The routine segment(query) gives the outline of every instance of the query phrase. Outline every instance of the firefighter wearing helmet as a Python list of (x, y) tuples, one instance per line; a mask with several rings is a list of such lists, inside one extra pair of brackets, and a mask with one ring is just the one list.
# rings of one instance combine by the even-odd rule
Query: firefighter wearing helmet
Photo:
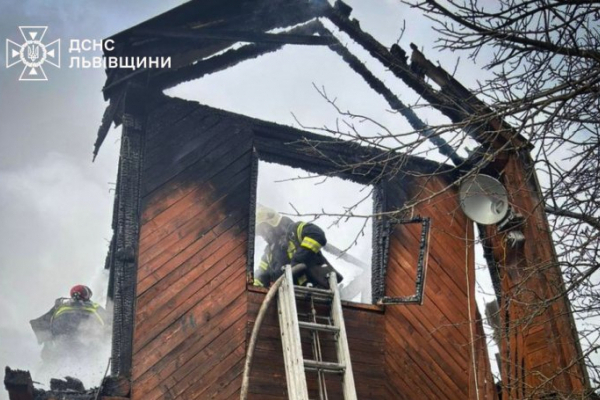
[(288, 265), (306, 264), (306, 270), (294, 278), (296, 285), (304, 285), (311, 284), (316, 287), (329, 288), (328, 277), (331, 272), (337, 273), (338, 283), (344, 278), (332, 267), (322, 253), (321, 249), (327, 242), (324, 232), (315, 224), (304, 222), (295, 222), (291, 219), (278, 213), (274, 210), (259, 204), (257, 208), (256, 219), (256, 233), (264, 239), (267, 243), (253, 281), (256, 286), (267, 287), (283, 274), (283, 266)]
[(70, 297), (57, 299), (53, 307), (46, 313), (40, 317), (30, 321), (32, 327), (39, 343), (44, 344), (41, 357), (45, 359), (57, 357), (60, 352), (67, 351), (71, 352), (77, 349), (82, 349), (95, 340), (101, 338), (108, 330), (108, 324), (106, 312), (101, 306), (91, 300), (92, 291), (89, 287), (80, 284), (72, 287), (70, 291)]

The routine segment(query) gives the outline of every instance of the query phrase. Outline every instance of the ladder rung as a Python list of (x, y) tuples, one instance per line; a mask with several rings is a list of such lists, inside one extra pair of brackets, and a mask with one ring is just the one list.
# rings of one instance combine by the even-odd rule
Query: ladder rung
[(335, 333), (339, 332), (339, 328), (332, 325), (321, 324), (317, 323), (301, 321), (299, 321), (299, 324), (300, 328), (308, 329), (311, 330), (327, 332), (331, 332)]
[(308, 294), (323, 296), (331, 298), (333, 297), (333, 293), (331, 290), (327, 289), (323, 289), (311, 287), (298, 286), (294, 286), (294, 289), (295, 293)]
[(304, 359), (304, 365), (305, 369), (310, 370), (319, 370), (323, 372), (342, 373), (345, 371), (345, 366), (337, 363), (311, 360)]

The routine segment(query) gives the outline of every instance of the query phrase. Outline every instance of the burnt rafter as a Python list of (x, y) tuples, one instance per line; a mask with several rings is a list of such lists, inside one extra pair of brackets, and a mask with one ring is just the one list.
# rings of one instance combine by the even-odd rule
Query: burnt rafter
[[(232, 67), (242, 62), (281, 49), (285, 44), (306, 45), (331, 45), (334, 40), (331, 36), (314, 36), (316, 21), (311, 21), (303, 25), (291, 29), (285, 33), (237, 32), (213, 32), (206, 35), (202, 32), (190, 32), (179, 30), (168, 31), (164, 34), (152, 31), (138, 31), (154, 39), (160, 37), (169, 39), (173, 45), (175, 38), (184, 41), (191, 41), (223, 40), (231, 44), (235, 42), (249, 42), (253, 43), (237, 49), (230, 49), (221, 54), (207, 58), (201, 53), (187, 65), (172, 69), (152, 71), (149, 77), (149, 85), (158, 89), (163, 90), (193, 79), (198, 79), (206, 75)], [(130, 79), (151, 71), (146, 68), (142, 68), (115, 79), (107, 80), (107, 85), (102, 89), (106, 93), (111, 93), (114, 89)]]
[[(173, 70), (159, 71), (149, 76), (149, 86), (162, 90), (172, 87), (178, 84), (229, 68), (240, 63), (280, 49), (286, 44), (308, 44), (294, 39), (301, 37), (304, 42), (309, 38), (319, 44), (325, 44), (342, 58), (356, 73), (360, 75), (371, 88), (384, 97), (392, 109), (403, 115), (414, 129), (422, 132), (424, 136), (440, 149), (441, 153), (451, 159), (455, 165), (461, 165), (464, 161), (448, 143), (434, 132), (379, 79), (354, 55), (333, 36), (330, 31), (325, 28), (319, 20), (314, 20), (306, 24), (292, 29), (286, 34), (269, 34), (269, 41), (265, 43), (247, 45), (237, 49), (230, 49), (220, 55), (197, 61), (190, 65)], [(205, 36), (203, 32), (192, 33), (172, 30), (164, 33), (163, 37), (200, 40), (214, 39), (219, 32)], [(103, 90), (107, 91), (140, 74), (145, 71), (138, 70), (114, 82)], [(231, 40), (232, 36), (225, 34), (223, 40)], [(144, 31), (152, 37), (154, 31)], [(236, 38), (243, 41), (242, 34)], [(273, 39), (281, 35), (284, 39)], [(294, 38), (291, 42), (288, 38)]]
[[(313, 16), (313, 21), (283, 33), (269, 33), (262, 30), (293, 21), (288, 17), (280, 17), (278, 21), (262, 23), (255, 22), (266, 12), (264, 8), (247, 18), (237, 26), (223, 19), (201, 21), (194, 24), (188, 23), (189, 28), (167, 28), (150, 24), (136, 27), (127, 31), (127, 42), (131, 47), (131, 54), (142, 54), (145, 49), (160, 47), (171, 51), (176, 59), (174, 68), (167, 70), (154, 70), (140, 69), (133, 72), (110, 77), (103, 91), (109, 95), (119, 86), (131, 79), (146, 74), (149, 87), (161, 90), (231, 67), (239, 63), (279, 49), (286, 44), (305, 45), (327, 45), (335, 52), (376, 91), (386, 99), (392, 108), (403, 115), (415, 130), (421, 131), (430, 140), (456, 165), (464, 163), (454, 150), (430, 129), (407, 107), (318, 21), (314, 17), (322, 16), (328, 19), (432, 105), (454, 121), (465, 125), (465, 130), (480, 143), (494, 143), (493, 147), (498, 148), (510, 141), (515, 147), (521, 147), (525, 141), (498, 118), (492, 118), (493, 112), (439, 66), (435, 66), (412, 45), (413, 50), (410, 66), (405, 52), (395, 44), (390, 51), (368, 34), (362, 31), (357, 21), (348, 19), (352, 9), (338, 0), (334, 8), (320, 1), (312, 5), (313, 10), (302, 18)], [(242, 42), (254, 43), (238, 49), (230, 49), (219, 55), (212, 55), (232, 44)], [(441, 90), (436, 89), (423, 80), (425, 75), (441, 86)], [(229, 16), (233, 20), (238, 20), (240, 16)], [(125, 34), (119, 34), (114, 38), (121, 38)], [(296, 10), (297, 5), (288, 9)], [(161, 43), (170, 45), (165, 47)]]
[[(339, 47), (339, 42), (328, 32), (315, 35), (315, 18), (323, 17), (328, 19), (428, 102), (455, 122), (464, 124), (466, 131), (481, 143), (494, 143), (493, 148), (499, 148), (509, 142), (515, 147), (521, 147), (527, 142), (494, 115), (492, 110), (479, 100), (442, 68), (431, 63), (414, 45), (409, 65), (405, 51), (395, 45), (388, 49), (361, 29), (358, 22), (349, 18), (352, 8), (338, 0), (333, 8), (327, 1), (309, 1), (297, 0), (283, 3), (279, 1), (249, 0), (241, 2), (226, 1), (216, 5), (193, 2), (112, 37), (116, 44), (115, 52), (104, 54), (110, 56), (172, 55), (173, 67), (168, 70), (151, 70), (121, 71), (110, 76), (103, 91), (108, 98), (116, 88), (134, 77), (148, 75), (149, 86), (161, 90), (233, 66), (240, 62), (277, 50), (286, 44), (307, 45), (327, 45), (335, 51), (376, 90), (386, 98), (393, 109), (402, 111), (415, 129), (421, 131), (432, 141), (439, 139), (400, 103), (394, 97), (388, 89), (370, 76), (367, 68), (361, 68), (349, 52)], [(455, 164), (461, 162), (449, 147), (438, 143), (444, 154), (453, 160)], [(276, 27), (292, 26), (300, 23), (306, 24), (282, 33), (269, 33)], [(235, 50), (226, 50), (230, 45), (242, 42), (254, 43)], [(440, 90), (435, 89), (424, 80), (425, 75), (440, 86)], [(224, 50), (223, 54), (215, 55)]]
[[(226, 49), (238, 41), (233, 39), (229, 40), (207, 39), (189, 44), (172, 38), (140, 36), (135, 35), (143, 30), (157, 33), (165, 30), (186, 29), (190, 32), (213, 31), (217, 29), (223, 32), (261, 32), (265, 33), (277, 28), (289, 27), (305, 23), (322, 15), (330, 7), (327, 0), (206, 0), (204, 1), (191, 1), (149, 20), (110, 37), (114, 44), (114, 50), (104, 52), (105, 57), (173, 56), (174, 70), (198, 59), (206, 58)], [(109, 97), (108, 89), (115, 82), (120, 80), (131, 71), (117, 70), (119, 74), (111, 74), (108, 78), (104, 89), (105, 99)], [(192, 53), (192, 59), (186, 56), (186, 53)], [(182, 57), (183, 65), (178, 63)]]
[(252, 31), (217, 30), (205, 29), (199, 30), (175, 29), (169, 30), (140, 30), (135, 32), (133, 36), (152, 37), (160, 37), (192, 41), (218, 40), (238, 42), (261, 43), (295, 44), (300, 45), (329, 45), (333, 43), (332, 39), (328, 37), (283, 33), (268, 33)]
[[(231, 49), (224, 52), (223, 54), (198, 61), (190, 65), (175, 70), (159, 71), (149, 78), (150, 85), (161, 90), (167, 89), (183, 82), (201, 78), (206, 75), (227, 69), (245, 61), (279, 50), (287, 43), (279, 42), (272, 43), (250, 44), (237, 49)], [(317, 21), (313, 21), (303, 25), (292, 29), (288, 31), (289, 35), (306, 37), (314, 34)], [(327, 38), (328, 43), (333, 39)]]
[[(496, 146), (500, 147), (507, 142), (513, 142), (515, 147), (521, 147), (526, 140), (509, 129), (503, 129), (498, 133), (498, 127), (507, 128), (507, 125), (499, 125), (500, 120), (491, 118), (493, 114), (490, 109), (440, 67), (436, 67), (412, 46), (413, 50), (412, 64), (408, 64), (404, 51), (397, 46), (393, 46), (396, 51), (390, 51), (370, 35), (361, 29), (358, 21), (349, 19), (349, 13), (344, 3), (338, 0), (335, 7), (330, 9), (326, 15), (339, 29), (368, 51), (370, 55), (379, 61), (395, 75), (402, 80), (432, 105), (456, 123), (465, 123), (465, 129), (474, 139), (483, 144), (492, 142)], [(469, 123), (475, 119), (474, 115), (490, 115), (488, 123)], [(443, 88), (437, 91), (423, 79), (424, 73)], [(464, 92), (469, 93), (465, 102)]]
[[(340, 56), (347, 64), (351, 68), (358, 74), (359, 74), (368, 85), (385, 99), (393, 110), (404, 116), (411, 126), (411, 127), (420, 132), (437, 147), (441, 154), (449, 158), (457, 167), (465, 162), (456, 152), (442, 137), (438, 135), (421, 120), (411, 108), (406, 105), (378, 78), (352, 53), (336, 39), (335, 42), (328, 47)], [(323, 25), (319, 23), (317, 27), (317, 32), (322, 35), (330, 34)]]
[[(441, 87), (443, 93), (457, 103), (461, 103), (470, 116), (484, 116), (483, 120), (489, 125), (482, 128), (484, 128), (502, 137), (503, 141), (512, 142), (517, 147), (521, 147), (525, 146), (531, 148), (531, 144), (527, 144), (524, 138), (516, 133), (513, 127), (509, 125), (488, 106), (477, 98), (475, 94), (465, 87), (440, 66), (436, 66), (421, 53), (415, 45), (411, 43), (411, 48), (413, 51), (411, 57), (412, 62), (411, 67), (419, 70)], [(489, 135), (491, 132), (481, 132), (481, 129), (475, 129), (471, 132), (480, 143), (485, 143), (490, 141)]]
[(406, 83), (411, 88), (434, 106), (442, 111), (449, 117), (454, 120), (460, 121), (463, 114), (458, 108), (448, 100), (440, 96), (432, 87), (428, 85), (416, 74), (411, 70), (405, 59), (394, 54), (370, 35), (361, 29), (358, 21), (350, 19), (336, 9), (333, 8), (328, 12), (327, 16), (338, 28), (363, 48), (368, 51), (370, 55), (379, 61), (395, 75)]

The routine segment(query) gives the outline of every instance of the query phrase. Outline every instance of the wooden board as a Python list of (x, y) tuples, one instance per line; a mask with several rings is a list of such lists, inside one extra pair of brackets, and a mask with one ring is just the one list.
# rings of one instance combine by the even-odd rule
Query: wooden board
[(200, 107), (190, 107), (188, 102), (174, 100), (167, 102), (169, 111), (152, 113), (146, 146), (147, 150), (142, 181), (142, 199), (141, 228), (138, 259), (137, 292), (133, 346), (132, 399), (167, 399), (174, 398), (197, 399), (213, 398), (218, 399), (232, 398), (239, 390), (245, 350), (247, 300), (245, 295), (251, 174), (251, 140), (243, 140), (242, 146), (236, 142), (249, 135), (240, 127), (234, 129), (230, 123)]

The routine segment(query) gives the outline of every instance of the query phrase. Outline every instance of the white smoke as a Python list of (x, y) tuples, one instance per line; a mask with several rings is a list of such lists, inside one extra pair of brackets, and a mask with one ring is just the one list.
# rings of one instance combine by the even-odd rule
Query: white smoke
[[(58, 153), (49, 153), (44, 157), (37, 160), (37, 164), (18, 170), (0, 170), (0, 203), (2, 207), (2, 225), (5, 233), (0, 244), (0, 307), (3, 317), (0, 321), (0, 367), (9, 366), (14, 369), (29, 370), (40, 388), (49, 389), (49, 378), (61, 378), (62, 368), (56, 364), (44, 371), (41, 364), (41, 346), (37, 342), (29, 321), (42, 315), (52, 308), (57, 298), (68, 297), (70, 288), (78, 283), (90, 286), (94, 294), (92, 300), (104, 306), (106, 302), (108, 274), (103, 268), (111, 233), (110, 224), (114, 194), (109, 192), (109, 182), (114, 181), (117, 154), (105, 168)], [(95, 364), (69, 363), (78, 368), (71, 374), (83, 380), (87, 386), (98, 386), (108, 361), (108, 357)], [(0, 389), (0, 399), (8, 399), (6, 391)]]
[[(54, 378), (61, 379), (70, 376), (81, 380), (86, 389), (99, 386), (106, 372), (111, 353), (112, 333), (112, 304), (106, 299), (106, 289), (108, 285), (108, 271), (100, 270), (90, 283), (94, 295), (92, 299), (106, 309), (105, 328), (100, 327), (95, 318), (90, 318), (79, 325), (76, 335), (68, 340), (57, 341), (55, 351), (44, 357), (40, 357), (36, 365), (31, 371), (33, 379), (40, 384), (38, 387), (46, 390), (50, 389), (50, 379)], [(38, 345), (40, 356), (42, 352), (42, 345)]]

